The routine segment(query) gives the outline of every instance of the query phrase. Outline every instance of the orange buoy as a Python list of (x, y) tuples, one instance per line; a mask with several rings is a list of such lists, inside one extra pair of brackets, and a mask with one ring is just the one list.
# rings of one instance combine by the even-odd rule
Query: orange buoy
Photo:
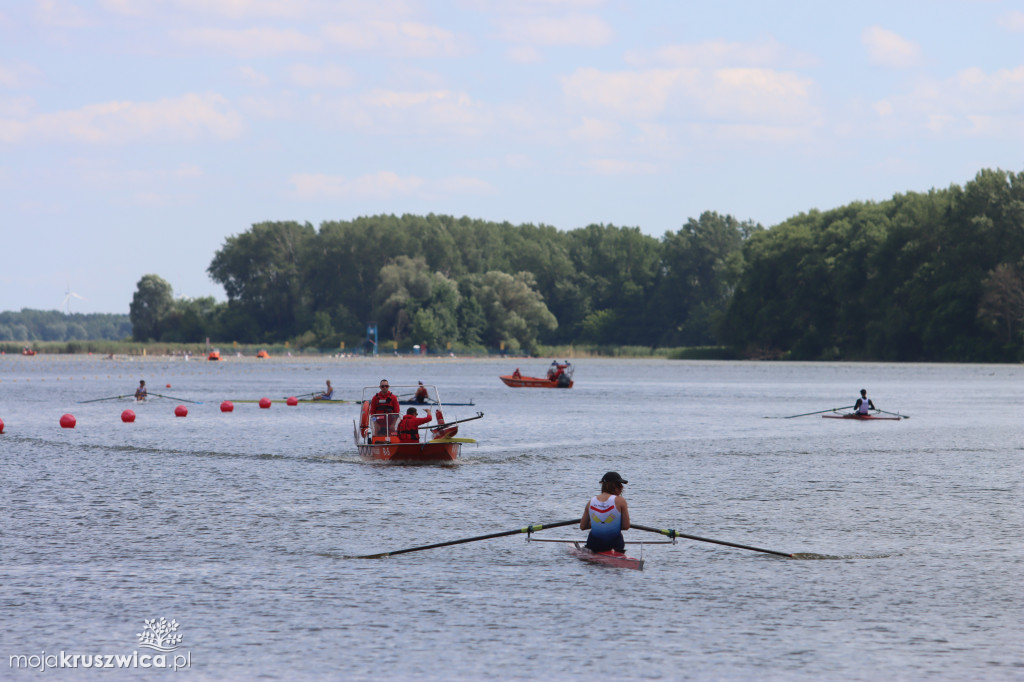
[(136, 415), (134, 411), (130, 409), (125, 409), (121, 414), (121, 418), (122, 422), (127, 423), (132, 423), (136, 420)]
[(60, 419), (60, 426), (63, 428), (74, 428), (76, 425), (76, 418), (71, 414), (64, 414)]
[(185, 417), (188, 413), (188, 409), (183, 405), (178, 405), (174, 411), (175, 416), (180, 417)]
[(230, 401), (226, 400), (220, 404), (220, 408), (221, 412), (232, 412), (234, 408), (234, 404)]
[(267, 397), (262, 397), (259, 402), (259, 407), (263, 409), (267, 409), (271, 407), (272, 401)]
[(286, 404), (290, 406), (296, 406), (298, 403), (298, 398), (294, 396), (289, 396), (286, 401)]

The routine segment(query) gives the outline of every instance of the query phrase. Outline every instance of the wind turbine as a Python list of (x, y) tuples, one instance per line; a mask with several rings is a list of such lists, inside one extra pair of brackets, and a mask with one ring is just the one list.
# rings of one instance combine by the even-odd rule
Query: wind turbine
[(68, 315), (70, 314), (70, 301), (73, 297), (82, 300), (87, 300), (82, 296), (72, 291), (71, 292), (69, 280), (68, 282), (66, 291), (66, 295), (63, 301), (63, 304), (65, 308), (65, 314)]

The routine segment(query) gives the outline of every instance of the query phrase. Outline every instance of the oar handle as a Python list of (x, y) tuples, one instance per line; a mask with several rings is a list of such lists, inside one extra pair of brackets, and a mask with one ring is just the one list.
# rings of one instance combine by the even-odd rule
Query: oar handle
[(629, 527), (637, 529), (665, 535), (671, 538), (679, 537), (726, 546), (760, 552), (788, 558), (793, 558), (793, 554), (781, 552), (735, 543), (686, 534), (672, 529), (660, 529), (631, 523)]

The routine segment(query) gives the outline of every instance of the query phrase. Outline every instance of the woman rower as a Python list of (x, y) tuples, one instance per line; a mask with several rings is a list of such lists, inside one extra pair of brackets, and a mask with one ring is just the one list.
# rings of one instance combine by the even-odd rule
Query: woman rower
[(625, 554), (625, 542), (621, 532), (630, 528), (628, 505), (624, 497), (622, 497), (623, 486), (628, 483), (617, 472), (609, 471), (601, 478), (601, 493), (593, 497), (586, 506), (580, 522), (580, 530), (590, 530), (586, 544), (587, 548), (595, 552), (615, 551)]

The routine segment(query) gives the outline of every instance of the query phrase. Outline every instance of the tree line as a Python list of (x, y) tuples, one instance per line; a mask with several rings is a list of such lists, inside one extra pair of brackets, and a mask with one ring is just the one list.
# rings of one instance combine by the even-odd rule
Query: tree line
[(90, 314), (74, 313), (66, 314), (56, 310), (45, 311), (25, 308), (20, 311), (0, 312), (0, 341), (22, 342), (45, 341), (69, 341), (98, 339), (109, 340), (123, 340), (131, 337), (133, 332), (132, 324), (128, 315), (94, 313)]
[(223, 286), (229, 300), (173, 299), (171, 285), (152, 273), (141, 278), (130, 308), (135, 339), (192, 342), (206, 338), (255, 343), (291, 342), (299, 346), (360, 348), (372, 322), (385, 349), (424, 344), (429, 348), (535, 350), (539, 344), (580, 344), (661, 347), (717, 345), (732, 347), (740, 357), (946, 361), (1018, 361), (1024, 356), (1024, 174), (985, 169), (963, 187), (899, 194), (884, 202), (856, 202), (833, 210), (805, 212), (770, 228), (709, 211), (658, 238), (643, 234), (639, 228), (597, 224), (564, 232), (545, 225), (499, 223), (441, 215), (382, 215), (322, 223), (264, 222), (228, 239), (214, 256), (207, 273)]
[(138, 340), (193, 341), (205, 337), (269, 343), (290, 340), (297, 345), (354, 348), (365, 342), (367, 326), (373, 322), (386, 349), (424, 343), (430, 349), (501, 348), (531, 352), (540, 344), (582, 343), (650, 346), (711, 345), (742, 266), (741, 243), (762, 226), (709, 212), (660, 239), (643, 234), (638, 228), (599, 224), (565, 232), (546, 225), (514, 225), (440, 215), (383, 215), (323, 223), (319, 228), (295, 222), (265, 222), (227, 239), (207, 270), (224, 288), (229, 301), (220, 305), (209, 299), (173, 300), (171, 285), (155, 275), (143, 276), (130, 306), (135, 335)]

